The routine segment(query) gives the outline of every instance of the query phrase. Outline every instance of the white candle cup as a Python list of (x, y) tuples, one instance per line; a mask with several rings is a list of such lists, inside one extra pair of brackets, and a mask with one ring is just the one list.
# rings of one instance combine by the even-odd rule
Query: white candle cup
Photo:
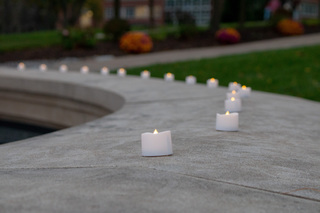
[(174, 74), (170, 73), (166, 73), (164, 76), (164, 80), (168, 82), (170, 82), (174, 81), (175, 77)]
[(219, 81), (217, 79), (211, 78), (212, 79), (208, 79), (207, 82), (207, 87), (210, 88), (217, 88), (219, 84)]
[(226, 94), (227, 98), (227, 99), (231, 99), (233, 97), (236, 99), (240, 99), (240, 94), (234, 90), (232, 90), (232, 92)]
[(172, 147), (171, 133), (170, 131), (166, 131), (157, 133), (155, 129), (155, 133), (145, 133), (141, 134), (141, 138), (142, 156), (164, 156), (171, 155), (173, 154)]
[(47, 65), (46, 64), (42, 64), (39, 66), (39, 70), (42, 72), (46, 72), (47, 70)]
[(239, 125), (239, 117), (238, 113), (231, 113), (227, 112), (226, 114), (216, 114), (216, 130), (223, 131), (238, 131)]
[(82, 66), (80, 70), (80, 73), (84, 74), (88, 74), (89, 72), (89, 67), (87, 66)]
[(225, 111), (234, 112), (240, 112), (242, 108), (241, 99), (236, 99), (233, 97), (230, 99), (225, 100)]
[(126, 76), (126, 70), (123, 68), (119, 68), (117, 71), (117, 75), (120, 77), (122, 77)]
[(59, 67), (59, 71), (62, 73), (66, 73), (68, 70), (68, 69), (67, 65), (64, 64)]
[(103, 75), (109, 75), (109, 69), (106, 67), (102, 67), (100, 71), (100, 74)]
[(236, 82), (230, 82), (228, 86), (229, 91), (236, 90), (236, 91), (240, 89), (241, 87), (241, 85)]
[(240, 97), (243, 98), (249, 97), (251, 93), (251, 88), (250, 87), (242, 86), (240, 90), (239, 91)]
[(18, 70), (20, 71), (24, 71), (26, 67), (24, 63), (22, 62), (20, 62), (17, 67)]
[(145, 70), (140, 73), (140, 77), (143, 79), (149, 79), (150, 77), (150, 72), (146, 70)]
[(189, 76), (187, 76), (185, 80), (186, 84), (191, 85), (197, 84), (196, 83), (196, 77), (195, 77), (191, 75)]

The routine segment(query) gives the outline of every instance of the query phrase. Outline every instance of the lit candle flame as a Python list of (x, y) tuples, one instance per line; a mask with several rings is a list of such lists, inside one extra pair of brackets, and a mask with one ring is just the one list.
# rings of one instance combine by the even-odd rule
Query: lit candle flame
[(153, 133), (154, 134), (158, 134), (158, 132), (156, 128)]
[(22, 62), (21, 61), (18, 65), (18, 69), (22, 70), (25, 69), (25, 64)]
[(167, 76), (170, 77), (173, 75), (171, 73), (167, 73)]
[(237, 82), (233, 82), (234, 85), (237, 85)]
[(230, 114), (228, 110), (225, 114), (228, 115)]
[(236, 91), (234, 90), (232, 90), (232, 94), (236, 94)]
[(89, 71), (89, 67), (88, 66), (84, 66), (81, 68), (83, 72), (88, 72)]
[(211, 78), (210, 81), (211, 82), (215, 82), (215, 78)]
[(149, 72), (150, 71), (144, 70), (143, 73), (148, 74)]
[(242, 89), (244, 89), (245, 91), (246, 87), (245, 84), (244, 86), (243, 84)]
[(46, 70), (47, 68), (46, 64), (41, 64), (40, 67), (41, 70)]
[(231, 101), (235, 101), (235, 98), (233, 97), (231, 97)]
[(120, 68), (119, 71), (120, 73), (124, 73), (125, 71), (125, 69), (124, 68)]

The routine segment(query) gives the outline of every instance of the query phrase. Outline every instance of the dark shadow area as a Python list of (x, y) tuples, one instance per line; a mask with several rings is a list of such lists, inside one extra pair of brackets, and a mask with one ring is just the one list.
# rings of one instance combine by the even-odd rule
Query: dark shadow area
[(57, 130), (55, 129), (38, 126), (27, 124), (19, 123), (8, 121), (0, 120), (0, 145), (6, 143), (24, 139), (37, 136), (55, 131)]

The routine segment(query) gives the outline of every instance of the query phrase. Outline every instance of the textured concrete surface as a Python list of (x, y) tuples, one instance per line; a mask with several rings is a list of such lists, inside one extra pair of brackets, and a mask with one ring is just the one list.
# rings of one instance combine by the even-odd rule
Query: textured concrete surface
[[(143, 80), (137, 77), (101, 76), (97, 74), (84, 75), (72, 73), (62, 74), (52, 70), (46, 73), (33, 70), (22, 72), (6, 68), (0, 68), (0, 79), (11, 79), (11, 81), (0, 81), (1, 89), (17, 87), (31, 93), (42, 91), (43, 95), (47, 94), (80, 100), (90, 99), (93, 103), (108, 106), (114, 102), (112, 98), (102, 98), (114, 93), (124, 98), (124, 106), (117, 99), (114, 113), (91, 122), (38, 137), (6, 144), (0, 146), (0, 212), (316, 212), (320, 213), (320, 103), (297, 98), (254, 91), (249, 99), (243, 100), (243, 110), (240, 114), (240, 132), (220, 132), (215, 130), (216, 113), (223, 113), (226, 88), (209, 89), (202, 85), (187, 86), (182, 82), (169, 83), (159, 79)], [(171, 130), (173, 143), (173, 155), (168, 157), (141, 157), (140, 135), (144, 132), (152, 132), (155, 127), (160, 131)]]

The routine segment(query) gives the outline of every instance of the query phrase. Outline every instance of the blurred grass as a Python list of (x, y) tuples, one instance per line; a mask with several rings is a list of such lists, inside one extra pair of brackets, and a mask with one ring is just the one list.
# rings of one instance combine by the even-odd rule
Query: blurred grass
[(26, 33), (4, 34), (0, 34), (0, 52), (4, 52), (16, 50), (17, 50), (40, 47), (46, 47), (55, 45), (60, 44), (60, 37), (58, 31), (38, 31), (34, 32)]
[(227, 86), (228, 82), (236, 81), (244, 85), (250, 86), (255, 90), (270, 92), (295, 96), (317, 101), (320, 101), (320, 45), (314, 46), (297, 48), (262, 52), (258, 52), (241, 55), (226, 56), (217, 58), (205, 59), (190, 61), (157, 65), (128, 69), (128, 74), (135, 75), (139, 75), (142, 70), (150, 70), (152, 77), (157, 77), (162, 78), (165, 73), (170, 72), (174, 74), (176, 79), (184, 81), (185, 77), (189, 75), (193, 75), (197, 77), (197, 81), (201, 83), (205, 83), (207, 79), (213, 77), (219, 79), (220, 85)]

